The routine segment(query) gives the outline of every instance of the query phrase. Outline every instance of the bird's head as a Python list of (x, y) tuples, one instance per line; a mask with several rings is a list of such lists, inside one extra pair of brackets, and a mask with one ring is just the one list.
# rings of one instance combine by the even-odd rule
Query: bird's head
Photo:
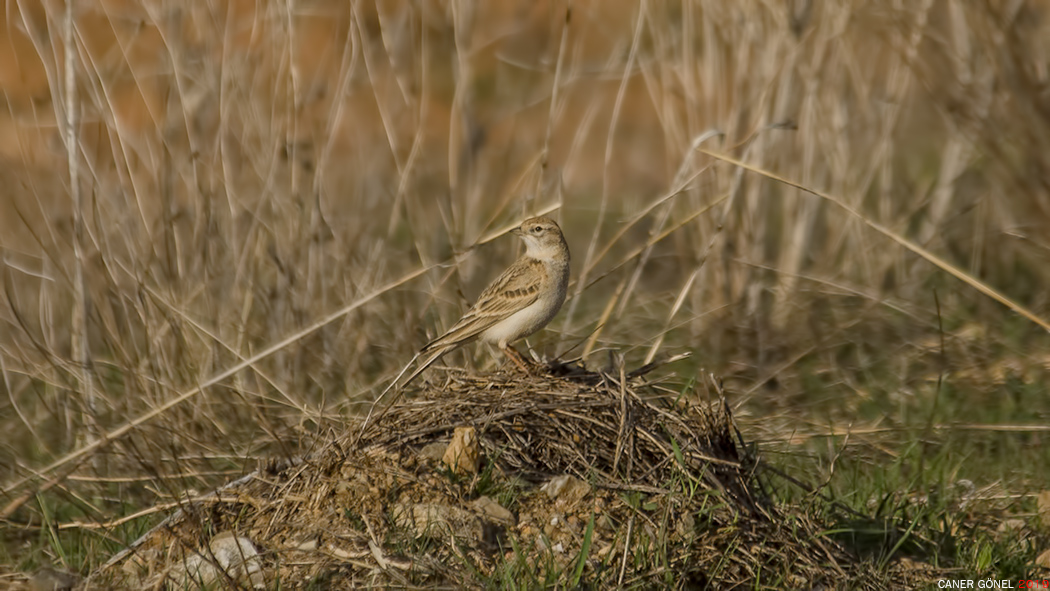
[(554, 259), (563, 253), (567, 255), (568, 251), (561, 229), (555, 221), (544, 216), (530, 218), (523, 221), (521, 225), (512, 232), (522, 238), (526, 246), (526, 254), (531, 257), (539, 259)]

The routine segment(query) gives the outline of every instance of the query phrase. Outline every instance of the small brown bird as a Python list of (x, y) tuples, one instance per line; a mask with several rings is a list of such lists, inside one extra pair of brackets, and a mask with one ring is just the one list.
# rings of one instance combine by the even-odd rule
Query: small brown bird
[[(479, 339), (496, 345), (513, 362), (524, 371), (528, 371), (527, 363), (510, 344), (541, 329), (557, 314), (567, 295), (570, 256), (568, 247), (558, 224), (549, 218), (540, 216), (528, 219), (512, 232), (522, 238), (526, 246), (526, 252), (483, 291), (478, 300), (456, 324), (444, 334), (423, 347), (374, 401), (361, 424), (358, 438), (364, 435), (379, 404), (392, 389), (396, 388), (401, 378), (418, 360), (423, 359), (400, 387), (406, 386), (443, 355), (461, 346)], [(377, 415), (377, 419), (393, 406), (393, 400)]]
[(494, 344), (513, 362), (524, 371), (528, 369), (525, 361), (510, 343), (539, 331), (557, 314), (566, 297), (569, 277), (570, 252), (558, 223), (543, 216), (528, 219), (512, 232), (522, 238), (526, 246), (526, 252), (483, 291), (478, 300), (456, 324), (444, 334), (423, 347), (413, 360), (424, 359), (402, 385), (407, 385), (441, 356), (461, 346), (477, 340)]

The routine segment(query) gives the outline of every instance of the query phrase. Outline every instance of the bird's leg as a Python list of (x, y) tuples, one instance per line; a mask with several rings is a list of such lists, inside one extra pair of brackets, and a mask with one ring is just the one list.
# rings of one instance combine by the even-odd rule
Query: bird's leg
[(509, 359), (520, 369), (527, 374), (531, 374), (530, 365), (514, 347), (505, 344), (499, 347), (504, 354)]

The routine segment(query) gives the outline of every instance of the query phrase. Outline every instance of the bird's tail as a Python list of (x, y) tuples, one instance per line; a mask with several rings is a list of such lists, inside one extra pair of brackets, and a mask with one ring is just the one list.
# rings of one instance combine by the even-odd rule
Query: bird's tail
[[(422, 356), (424, 356), (423, 361), (419, 362), (416, 368), (405, 380), (401, 385), (400, 388), (406, 387), (424, 371), (434, 363), (450, 349), (446, 347), (442, 347), (432, 351), (422, 351), (416, 354), (413, 359), (399, 375), (398, 379), (404, 374), (404, 371)], [(395, 383), (399, 380), (395, 378)]]

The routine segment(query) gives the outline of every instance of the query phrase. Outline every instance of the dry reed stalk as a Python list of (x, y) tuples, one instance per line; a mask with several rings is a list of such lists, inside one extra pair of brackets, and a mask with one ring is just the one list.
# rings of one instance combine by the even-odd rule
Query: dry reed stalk
[(64, 134), (74, 223), (73, 240), (74, 262), (73, 295), (74, 309), (71, 315), (72, 358), (79, 367), (78, 377), (83, 406), (88, 424), (89, 442), (95, 438), (100, 430), (93, 380), (91, 374), (91, 352), (88, 336), (88, 305), (84, 274), (84, 207), (81, 195), (79, 168), (80, 157), (79, 152), (78, 115), (79, 107), (76, 88), (76, 61), (75, 56), (77, 43), (74, 34), (74, 10), (72, 0), (66, 0), (63, 32), (64, 50)]
[[(239, 372), (282, 350), (351, 312), (379, 296), (416, 278), (431, 269), (422, 268), (408, 274), (359, 300), (327, 316), (307, 327), (287, 337), (254, 355), (202, 381), (198, 386), (180, 394), (161, 405), (104, 434), (100, 439), (78, 448), (50, 464), (37, 473), (37, 477), (45, 477), (50, 473), (73, 462), (89, 457), (104, 446), (162, 415), (171, 409), (201, 393), (207, 388), (218, 384)], [(33, 477), (24, 477), (13, 482), (4, 489), (3, 494), (10, 495), (31, 480)], [(6, 518), (23, 503), (18, 502), (10, 504), (0, 511), (0, 519)], [(25, 498), (20, 497), (24, 503)]]
[(830, 202), (841, 208), (880, 234), (890, 239), (987, 296), (1019, 314), (1050, 333), (1050, 321), (1040, 317), (1033, 312), (992, 287), (909, 239), (854, 209), (840, 198), (822, 191), (804, 186), (796, 182), (728, 156), (702, 149), (708, 155), (773, 180), (792, 186)]

